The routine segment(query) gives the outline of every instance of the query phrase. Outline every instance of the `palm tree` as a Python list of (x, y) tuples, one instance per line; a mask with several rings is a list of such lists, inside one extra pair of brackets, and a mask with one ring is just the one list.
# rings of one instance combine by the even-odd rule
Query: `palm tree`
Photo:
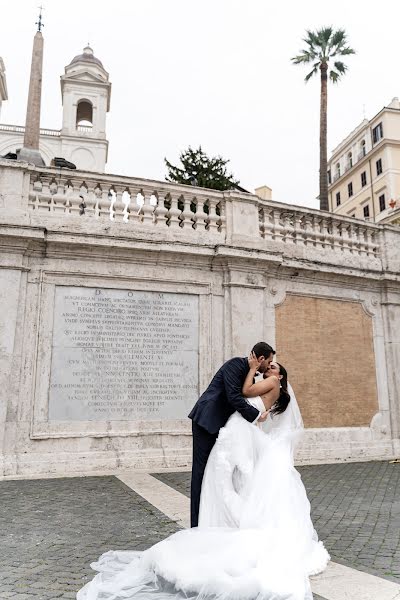
[(321, 210), (329, 210), (328, 195), (327, 152), (327, 84), (328, 76), (333, 83), (337, 83), (342, 75), (347, 71), (347, 66), (335, 58), (355, 54), (354, 50), (348, 46), (346, 31), (342, 29), (333, 30), (333, 27), (325, 27), (314, 32), (307, 30), (307, 35), (303, 41), (308, 45), (299, 55), (292, 58), (293, 64), (307, 64), (312, 63), (312, 69), (305, 78), (306, 82), (320, 71), (321, 84), (320, 107), (320, 167), (319, 176), (320, 190), (319, 197)]

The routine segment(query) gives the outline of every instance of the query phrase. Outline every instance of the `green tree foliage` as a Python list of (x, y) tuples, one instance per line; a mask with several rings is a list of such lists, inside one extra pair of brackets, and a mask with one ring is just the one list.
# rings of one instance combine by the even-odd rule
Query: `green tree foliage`
[(189, 145), (188, 149), (182, 152), (179, 157), (182, 167), (174, 166), (165, 158), (165, 163), (168, 171), (166, 179), (168, 181), (182, 184), (191, 185), (218, 190), (240, 189), (239, 182), (234, 176), (227, 171), (227, 165), (230, 161), (224, 159), (220, 156), (214, 157), (210, 157), (202, 150), (201, 146), (194, 150)]

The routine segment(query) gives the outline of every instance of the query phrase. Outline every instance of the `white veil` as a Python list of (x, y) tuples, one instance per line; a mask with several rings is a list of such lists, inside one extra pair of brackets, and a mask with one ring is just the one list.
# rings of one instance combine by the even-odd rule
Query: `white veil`
[(292, 452), (293, 452), (304, 431), (304, 425), (299, 406), (294, 392), (292, 387), (288, 382), (288, 390), (290, 397), (290, 401), (287, 408), (283, 413), (277, 414), (270, 414), (267, 419), (262, 428), (265, 433), (275, 439), (290, 441)]

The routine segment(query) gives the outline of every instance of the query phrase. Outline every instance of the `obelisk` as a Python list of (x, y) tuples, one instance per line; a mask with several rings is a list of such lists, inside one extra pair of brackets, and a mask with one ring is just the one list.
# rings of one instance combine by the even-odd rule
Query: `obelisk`
[(35, 164), (37, 166), (44, 166), (45, 164), (39, 150), (40, 122), (41, 100), (42, 77), (43, 55), (44, 40), (41, 31), (42, 25), (42, 16), (40, 11), (38, 23), (38, 29), (34, 37), (33, 46), (28, 100), (25, 127), (24, 141), (23, 145), (18, 154), (18, 160), (24, 161)]

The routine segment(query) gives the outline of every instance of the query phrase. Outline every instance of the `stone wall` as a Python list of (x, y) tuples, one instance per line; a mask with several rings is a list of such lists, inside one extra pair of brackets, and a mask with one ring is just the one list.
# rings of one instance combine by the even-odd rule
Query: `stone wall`
[(361, 303), (348, 301), (288, 295), (283, 303), (277, 307), (276, 321), (278, 358), (287, 368), (291, 380), (296, 381), (296, 393), (306, 427), (313, 428), (346, 427), (368, 427), (376, 413), (379, 412), (375, 366), (372, 315), (367, 313)]
[(296, 459), (302, 462), (388, 458), (399, 453), (400, 418), (398, 385), (400, 313), (400, 233), (397, 229), (262, 200), (250, 194), (226, 193), (133, 178), (81, 172), (66, 173), (3, 160), (0, 164), (0, 385), (0, 415), (1, 471), (4, 476), (19, 476), (112, 471), (116, 469), (178, 467), (191, 464), (191, 436), (187, 412), (221, 363), (233, 355), (245, 355), (256, 341), (263, 339), (278, 347), (278, 357), (289, 367), (292, 384), (299, 397), (307, 429)]

